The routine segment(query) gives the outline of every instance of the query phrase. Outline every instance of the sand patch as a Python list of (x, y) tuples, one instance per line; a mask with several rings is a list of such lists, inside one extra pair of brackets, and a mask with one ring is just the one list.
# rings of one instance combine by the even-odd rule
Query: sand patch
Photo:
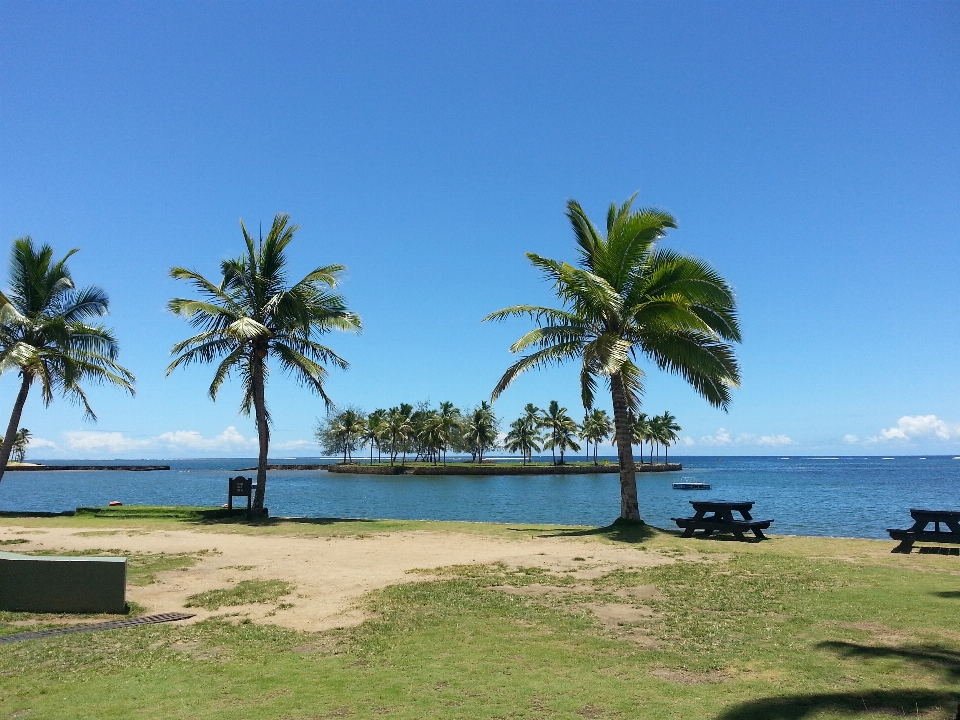
[[(231, 607), (231, 614), (237, 621), (248, 619), (308, 632), (357, 625), (366, 618), (357, 603), (364, 594), (394, 584), (423, 581), (424, 576), (411, 571), (460, 565), (504, 563), (509, 568), (535, 567), (563, 577), (597, 578), (615, 570), (637, 569), (676, 562), (672, 557), (642, 549), (560, 537), (502, 538), (455, 532), (409, 531), (366, 535), (362, 537), (310, 537), (242, 534), (229, 531), (130, 528), (109, 536), (109, 547), (135, 553), (203, 554), (191, 568), (157, 572), (155, 584), (127, 587), (127, 597), (151, 613), (181, 611), (197, 613), (193, 622), (223, 613), (185, 606), (188, 597), (208, 590), (227, 588), (241, 580), (282, 578), (296, 589), (280, 603)], [(44, 533), (18, 548), (27, 551), (44, 549), (76, 551), (104, 549), (104, 537), (89, 535), (90, 531), (56, 527), (42, 532), (8, 525), (3, 535)]]

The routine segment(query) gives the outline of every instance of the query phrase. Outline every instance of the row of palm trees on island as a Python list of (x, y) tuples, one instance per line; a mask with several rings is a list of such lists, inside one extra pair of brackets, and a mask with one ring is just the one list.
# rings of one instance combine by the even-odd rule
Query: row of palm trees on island
[[(543, 410), (528, 402), (522, 415), (509, 425), (510, 430), (501, 438), (499, 434), (501, 419), (495, 415), (492, 405), (485, 401), (469, 411), (462, 411), (449, 402), (443, 402), (433, 409), (426, 403), (401, 405), (368, 413), (353, 407), (330, 414), (316, 424), (315, 437), (325, 456), (341, 456), (344, 464), (354, 463), (354, 454), (368, 448), (370, 465), (385, 462), (406, 464), (409, 455), (412, 461), (446, 465), (448, 452), (471, 456), (471, 462), (482, 463), (487, 452), (500, 449), (520, 454), (522, 466), (532, 461), (533, 454), (551, 450), (552, 465), (564, 465), (566, 451), (580, 451), (579, 439), (584, 441), (589, 461), (589, 445), (593, 442), (593, 464), (599, 465), (598, 447), (613, 436), (613, 422), (605, 410), (591, 409), (579, 425), (555, 399)], [(668, 449), (681, 429), (673, 415), (667, 412), (650, 418), (644, 412), (632, 417), (632, 441), (640, 446), (642, 459), (644, 442), (650, 444), (650, 464), (654, 462), (654, 449), (663, 446), (666, 463)]]
[[(568, 201), (567, 210), (579, 256), (576, 265), (526, 253), (555, 289), (561, 307), (517, 305), (492, 313), (484, 322), (525, 316), (537, 326), (511, 345), (511, 352), (526, 353), (504, 373), (487, 402), (466, 413), (401, 406), (380, 413), (371, 450), (406, 457), (411, 436), (434, 460), (460, 444), (479, 461), (499, 440), (492, 404), (522, 372), (573, 360), (581, 363), (580, 392), (587, 419), (578, 428), (572, 419), (560, 421), (560, 407), (524, 412), (545, 419), (556, 409), (557, 426), (518, 418), (504, 439), (530, 460), (537, 444), (563, 456), (578, 436), (595, 447), (612, 431), (618, 454), (622, 520), (640, 521), (633, 453), (637, 425), (649, 421), (640, 413), (645, 373), (636, 362), (644, 358), (660, 369), (681, 376), (712, 405), (726, 410), (741, 376), (732, 344), (741, 340), (733, 290), (708, 262), (657, 246), (676, 221), (667, 213), (653, 208), (632, 209), (632, 197), (621, 205), (610, 204), (604, 233), (595, 227), (576, 201)], [(271, 418), (265, 399), (270, 367), (277, 367), (321, 397), (329, 409), (335, 407), (325, 387), (329, 366), (346, 369), (348, 362), (318, 340), (333, 330), (360, 333), (362, 322), (336, 290), (345, 267), (333, 264), (319, 266), (297, 281), (289, 283), (285, 251), (298, 229), (285, 214), (277, 214), (266, 237), (252, 238), (241, 221), (243, 252), (238, 258), (223, 260), (216, 281), (183, 267), (172, 268), (171, 277), (189, 283), (200, 297), (170, 299), (168, 309), (192, 324), (196, 334), (173, 346), (167, 374), (194, 363), (216, 364), (208, 395), (214, 401), (228, 377), (241, 381), (240, 413), (253, 414), (259, 441), (254, 513), (264, 513)], [(49, 244), (36, 247), (28, 236), (13, 242), (8, 290), (0, 293), (0, 373), (17, 372), (19, 388), (0, 447), (0, 480), (12, 455), (25, 402), (35, 383), (46, 406), (58, 393), (79, 404), (90, 421), (96, 419), (83, 386), (90, 383), (111, 385), (134, 395), (135, 375), (118, 363), (119, 345), (111, 330), (98, 321), (109, 312), (106, 291), (94, 286), (77, 289), (67, 265), (76, 248), (57, 261)], [(601, 383), (610, 391), (614, 418), (594, 409), (594, 399)], [(429, 433), (421, 439), (413, 434), (415, 413), (429, 414)], [(341, 418), (354, 425), (369, 424), (370, 415)], [(642, 442), (670, 445), (648, 434)]]

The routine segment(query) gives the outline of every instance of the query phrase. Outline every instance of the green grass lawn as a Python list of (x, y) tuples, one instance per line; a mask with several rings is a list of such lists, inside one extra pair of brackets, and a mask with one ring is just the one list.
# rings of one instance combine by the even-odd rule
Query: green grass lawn
[[(960, 558), (928, 555), (888, 555), (890, 543), (814, 538), (777, 538), (761, 544), (688, 540), (642, 528), (581, 529), (429, 523), (332, 523), (196, 524), (204, 530), (302, 534), (426, 531), (572, 535), (605, 543), (626, 543), (677, 558), (676, 564), (611, 573), (588, 580), (532, 568), (510, 569), (499, 565), (444, 568), (411, 583), (387, 588), (364, 599), (372, 618), (356, 628), (309, 634), (233, 620), (229, 605), (244, 598), (210, 597), (197, 600), (222, 606), (222, 616), (190, 626), (173, 624), (68, 636), (0, 646), (0, 718), (215, 718), (219, 719), (416, 718), (618, 718), (748, 720), (798, 720), (802, 718), (954, 718), (960, 693)], [(241, 589), (263, 602), (282, 603), (289, 588), (278, 583)], [(144, 578), (159, 568), (191, 562), (188, 557), (160, 558), (142, 559)], [(3, 633), (20, 614), (5, 613), (0, 619)], [(34, 522), (88, 524), (90, 519), (54, 519)], [(129, 528), (143, 521), (114, 519), (113, 526)]]

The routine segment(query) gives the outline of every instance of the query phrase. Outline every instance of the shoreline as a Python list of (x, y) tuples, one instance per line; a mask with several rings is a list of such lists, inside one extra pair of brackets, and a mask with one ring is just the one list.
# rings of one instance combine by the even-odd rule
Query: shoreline
[[(488, 465), (440, 465), (436, 466), (335, 464), (325, 467), (330, 473), (369, 475), (415, 475), (428, 476), (461, 475), (491, 476), (504, 475), (552, 475), (615, 474), (619, 473), (619, 466), (615, 464), (599, 465), (582, 465), (523, 466), (515, 465), (499, 466), (495, 464)], [(674, 472), (682, 470), (682, 465), (677, 463), (650, 465), (636, 465), (636, 473), (663, 472)]]
[(8, 464), (5, 471), (17, 471), (21, 472), (30, 471), (38, 472), (43, 471), (158, 471), (171, 469), (170, 465), (46, 465), (30, 464), (18, 465)]

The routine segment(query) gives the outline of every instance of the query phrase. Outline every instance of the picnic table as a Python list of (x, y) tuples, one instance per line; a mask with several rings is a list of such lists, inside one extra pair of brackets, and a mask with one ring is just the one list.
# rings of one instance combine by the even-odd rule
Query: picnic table
[[(890, 552), (899, 553), (910, 553), (915, 542), (943, 542), (951, 544), (960, 544), (960, 511), (911, 509), (910, 513), (915, 522), (911, 528), (905, 529), (888, 529), (891, 538), (901, 542)], [(925, 529), (930, 523), (934, 523), (934, 530)], [(945, 525), (947, 529), (941, 531), (941, 524)]]
[[(750, 514), (754, 501), (738, 501), (734, 502), (718, 500), (690, 501), (695, 511), (695, 516), (688, 518), (672, 518), (680, 528), (685, 528), (682, 537), (692, 537), (695, 530), (703, 530), (703, 536), (708, 536), (715, 532), (732, 533), (738, 540), (745, 541), (744, 532), (751, 530), (758, 540), (766, 539), (762, 531), (770, 526), (773, 520), (754, 520)], [(738, 512), (742, 519), (736, 519), (732, 513)]]

